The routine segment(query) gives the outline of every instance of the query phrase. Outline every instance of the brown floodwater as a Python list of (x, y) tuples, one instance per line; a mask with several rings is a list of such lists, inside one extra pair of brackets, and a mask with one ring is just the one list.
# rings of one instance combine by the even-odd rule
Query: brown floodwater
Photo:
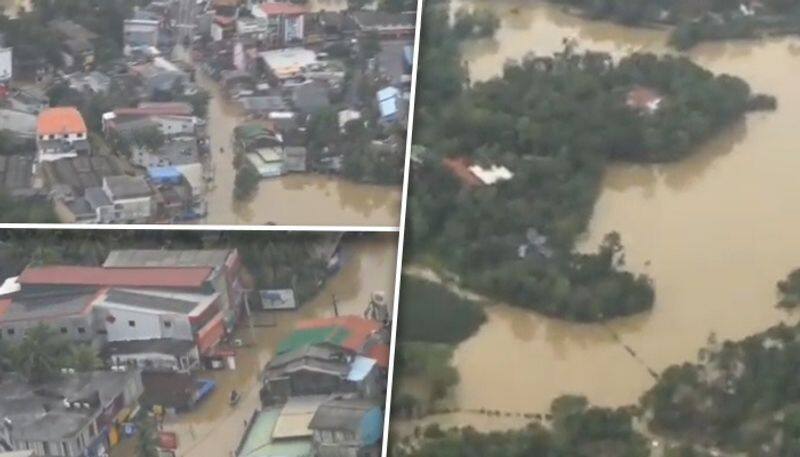
[(217, 83), (199, 72), (197, 82), (212, 94), (209, 106), (208, 126), (211, 142), (211, 158), (214, 170), (214, 179), (207, 194), (208, 206), (208, 215), (203, 222), (211, 224), (262, 224), (271, 223), (281, 225), (347, 225), (370, 226), (397, 226), (399, 222), (401, 191), (399, 186), (386, 186), (355, 183), (339, 177), (309, 173), (288, 175), (281, 177), (261, 180), (257, 191), (253, 198), (245, 202), (236, 202), (233, 198), (235, 171), (233, 164), (232, 143), (233, 129), (247, 119), (239, 106), (223, 97)]
[[(793, 211), (800, 193), (796, 171), (800, 169), (800, 87), (800, 39), (786, 38), (701, 45), (686, 55), (714, 72), (726, 72), (746, 79), (755, 90), (778, 96), (779, 110), (751, 115), (700, 147), (693, 156), (674, 164), (645, 166), (618, 164), (608, 168), (588, 232), (577, 249), (594, 250), (604, 234), (615, 229), (623, 236), (628, 269), (652, 276), (656, 287), (656, 303), (652, 312), (603, 324), (586, 325), (563, 322), (500, 304), (487, 305), (488, 322), (472, 337), (458, 347), (453, 358), (462, 378), (452, 397), (462, 412), (430, 418), (446, 425), (472, 425), (482, 429), (504, 428), (510, 423), (524, 424), (524, 418), (491, 418), (468, 411), (483, 408), (513, 413), (544, 412), (555, 397), (569, 393), (583, 394), (597, 405), (617, 406), (632, 403), (655, 382), (646, 368), (659, 372), (669, 365), (693, 360), (712, 332), (722, 339), (738, 339), (757, 332), (787, 317), (775, 308), (775, 282), (800, 264), (800, 220)], [(550, 54), (561, 49), (563, 38), (577, 38), (580, 49), (604, 50), (618, 56), (635, 50), (667, 52), (665, 31), (628, 28), (604, 22), (586, 21), (539, 2), (483, 2), (476, 0), (467, 3), (495, 9), (504, 21), (494, 40), (483, 40), (465, 45), (464, 54), (474, 81), (498, 75), (506, 59), (517, 59), (530, 52)], [(635, 359), (611, 336), (614, 332), (639, 356)]]
[[(396, 261), (397, 239), (396, 234), (371, 234), (347, 238), (343, 250), (344, 264), (339, 272), (329, 279), (319, 294), (296, 311), (254, 313), (252, 331), (249, 325), (242, 325), (236, 336), (244, 341), (245, 347), (237, 349), (237, 370), (201, 372), (197, 377), (211, 379), (217, 382), (217, 390), (192, 412), (171, 417), (166, 421), (164, 430), (177, 432), (179, 439), (178, 456), (205, 457), (225, 457), (234, 451), (245, 431), (244, 423), (260, 405), (257, 382), (257, 377), (262, 367), (271, 357), (280, 340), (288, 335), (298, 320), (333, 315), (332, 296), (336, 296), (340, 315), (351, 314), (361, 315), (366, 307), (373, 292), (382, 291), (390, 298), (393, 293)], [(229, 392), (234, 389), (243, 394), (242, 399), (234, 409), (228, 405)]]

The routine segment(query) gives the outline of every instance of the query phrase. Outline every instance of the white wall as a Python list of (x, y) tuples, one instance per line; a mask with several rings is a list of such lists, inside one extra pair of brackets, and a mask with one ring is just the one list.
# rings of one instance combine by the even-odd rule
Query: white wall
[(13, 77), (12, 54), (12, 48), (0, 48), (0, 82), (11, 80)]
[(147, 221), (150, 217), (152, 213), (152, 199), (149, 195), (145, 197), (143, 197), (128, 199), (121, 199), (113, 200), (116, 221)]
[[(108, 341), (125, 341), (167, 338), (190, 341), (194, 339), (189, 321), (186, 315), (162, 313), (137, 310), (103, 302), (96, 306), (104, 311), (105, 327)], [(109, 314), (115, 317), (112, 322), (105, 318)], [(167, 327), (166, 322), (170, 322), (172, 327)], [(132, 320), (134, 325), (129, 325)]]

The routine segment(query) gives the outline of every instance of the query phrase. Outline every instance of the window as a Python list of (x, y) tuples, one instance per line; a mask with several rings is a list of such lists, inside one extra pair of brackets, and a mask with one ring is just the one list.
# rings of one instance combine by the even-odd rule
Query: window
[(172, 322), (170, 321), (164, 321), (164, 327), (167, 328), (171, 328), (172, 326)]
[(134, 327), (136, 326), (136, 322), (133, 320), (129, 320), (128, 323), (129, 327)]
[(86, 329), (83, 327), (78, 327), (78, 329), (77, 329), (79, 334), (84, 334), (86, 333)]
[(10, 337), (11, 336), (15, 334), (15, 329), (11, 328), (7, 329), (7, 333)]
[(68, 333), (68, 329), (65, 327), (61, 327), (60, 330), (61, 333), (64, 334)]
[(68, 457), (71, 455), (69, 446), (67, 442), (66, 441), (62, 441), (61, 443), (62, 447), (63, 455)]

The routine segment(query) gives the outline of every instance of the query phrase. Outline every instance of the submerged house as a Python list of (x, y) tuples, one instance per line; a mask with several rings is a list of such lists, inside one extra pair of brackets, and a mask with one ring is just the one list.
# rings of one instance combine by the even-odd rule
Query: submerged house
[(308, 427), (313, 431), (313, 441), (314, 455), (321, 457), (380, 457), (380, 446), (383, 433), (383, 412), (379, 406), (372, 402), (358, 399), (342, 399), (331, 400), (319, 406)]

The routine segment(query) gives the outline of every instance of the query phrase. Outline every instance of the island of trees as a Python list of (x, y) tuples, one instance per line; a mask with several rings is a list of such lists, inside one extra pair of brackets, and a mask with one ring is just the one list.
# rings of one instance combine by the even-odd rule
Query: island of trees
[(671, 32), (670, 43), (680, 49), (687, 49), (703, 41), (735, 39), (752, 39), (766, 34), (779, 35), (800, 34), (800, 0), (714, 0), (710, 1), (678, 0), (548, 0), (553, 3), (577, 10), (589, 18), (611, 20), (622, 24), (635, 26), (664, 24), (675, 26)]
[[(470, 85), (460, 60), (459, 38), (449, 25), (442, 2), (426, 3), (414, 139), (417, 162), (410, 191), (408, 248), (418, 261), (429, 262), (458, 276), (464, 285), (485, 294), (556, 317), (578, 321), (595, 321), (646, 311), (653, 306), (654, 294), (650, 278), (624, 271), (624, 249), (619, 234), (609, 233), (595, 253), (575, 253), (576, 240), (587, 228), (606, 164), (613, 161), (660, 162), (677, 160), (691, 153), (695, 147), (752, 109), (774, 107), (774, 98), (753, 95), (746, 81), (727, 75), (715, 75), (683, 57), (634, 54), (615, 62), (608, 53), (576, 52), (572, 43), (566, 43), (563, 51), (551, 56), (531, 56), (504, 68), (502, 77)], [(488, 185), (467, 181), (452, 170), (452, 163), (505, 168), (514, 176)]]

